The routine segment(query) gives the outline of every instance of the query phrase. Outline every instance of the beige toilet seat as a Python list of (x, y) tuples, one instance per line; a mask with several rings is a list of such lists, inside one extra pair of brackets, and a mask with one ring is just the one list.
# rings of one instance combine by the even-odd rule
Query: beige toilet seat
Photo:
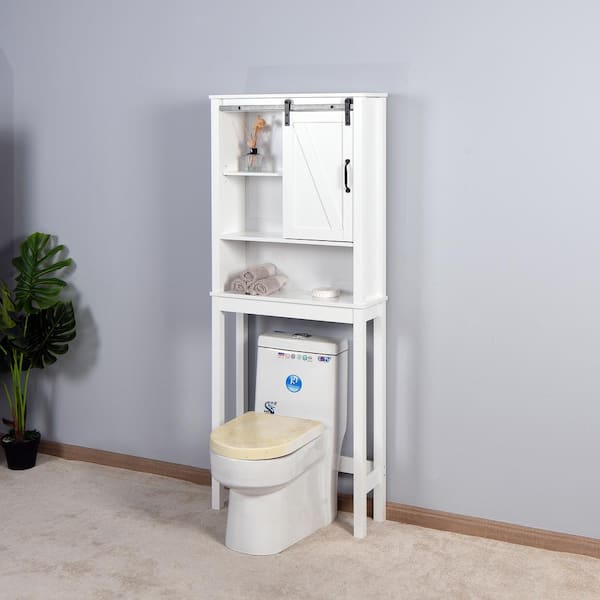
[(257, 460), (278, 458), (292, 453), (318, 437), (324, 430), (324, 425), (318, 421), (299, 418), (274, 415), (250, 411), (228, 422), (212, 431), (210, 438), (210, 450), (216, 454), (230, 458), (248, 460)]

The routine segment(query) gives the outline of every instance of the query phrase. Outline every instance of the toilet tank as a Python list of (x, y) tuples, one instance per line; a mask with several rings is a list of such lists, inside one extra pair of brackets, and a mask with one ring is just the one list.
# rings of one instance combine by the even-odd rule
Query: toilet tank
[(267, 413), (318, 420), (322, 422), (325, 426), (337, 431), (338, 446), (346, 430), (347, 394), (347, 341), (301, 333), (281, 333), (261, 334), (258, 339), (255, 410)]

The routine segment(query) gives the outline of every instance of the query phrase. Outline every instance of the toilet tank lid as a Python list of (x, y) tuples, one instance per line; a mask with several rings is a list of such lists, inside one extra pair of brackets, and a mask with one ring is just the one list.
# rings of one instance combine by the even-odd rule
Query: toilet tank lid
[(247, 460), (257, 460), (278, 458), (292, 453), (316, 438), (324, 431), (324, 426), (321, 422), (307, 419), (268, 414), (251, 411), (239, 416), (213, 430), (210, 436), (210, 450), (216, 454), (231, 458)]
[(280, 332), (274, 332), (266, 334), (261, 334), (258, 339), (258, 346), (261, 347), (294, 352), (304, 352), (317, 354), (334, 355), (340, 354), (348, 349), (348, 344), (346, 339), (340, 340), (322, 336), (316, 336), (306, 333), (300, 332), (296, 333)]

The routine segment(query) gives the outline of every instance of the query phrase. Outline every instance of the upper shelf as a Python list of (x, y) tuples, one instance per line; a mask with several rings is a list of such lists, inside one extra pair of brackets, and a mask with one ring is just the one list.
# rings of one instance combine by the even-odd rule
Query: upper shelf
[(272, 233), (248, 231), (240, 231), (242, 232), (225, 233), (220, 235), (220, 239), (223, 240), (270, 243), (285, 244), (313, 245), (320, 246), (353, 247), (353, 241), (335, 241), (321, 240), (286, 238), (282, 237), (281, 233)]
[(281, 177), (283, 172), (279, 171), (239, 171), (227, 170), (222, 173), (226, 176), (245, 177)]

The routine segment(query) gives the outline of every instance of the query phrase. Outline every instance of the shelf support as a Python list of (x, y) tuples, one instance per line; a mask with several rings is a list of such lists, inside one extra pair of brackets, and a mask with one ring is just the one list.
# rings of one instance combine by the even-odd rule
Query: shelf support
[(366, 398), (367, 383), (366, 379), (367, 333), (366, 321), (363, 312), (355, 309), (353, 328), (353, 456), (354, 460), (353, 473), (353, 505), (354, 537), (363, 538), (367, 536), (367, 457), (366, 453), (367, 447), (367, 421)]
[[(213, 430), (224, 423), (225, 411), (225, 392), (224, 388), (225, 374), (224, 346), (225, 332), (225, 317), (219, 306), (213, 302), (212, 305), (212, 428)], [(212, 478), (211, 508), (217, 510), (224, 507), (224, 488), (218, 481)]]
[(374, 487), (373, 496), (373, 521), (386, 521), (386, 515), (386, 306), (384, 302), (379, 308), (379, 314), (373, 319), (373, 460), (374, 470), (382, 474), (377, 483)]
[(236, 407), (236, 416), (239, 416), (247, 411), (247, 383), (248, 379), (247, 362), (248, 330), (247, 325), (248, 321), (247, 315), (243, 313), (236, 313)]

